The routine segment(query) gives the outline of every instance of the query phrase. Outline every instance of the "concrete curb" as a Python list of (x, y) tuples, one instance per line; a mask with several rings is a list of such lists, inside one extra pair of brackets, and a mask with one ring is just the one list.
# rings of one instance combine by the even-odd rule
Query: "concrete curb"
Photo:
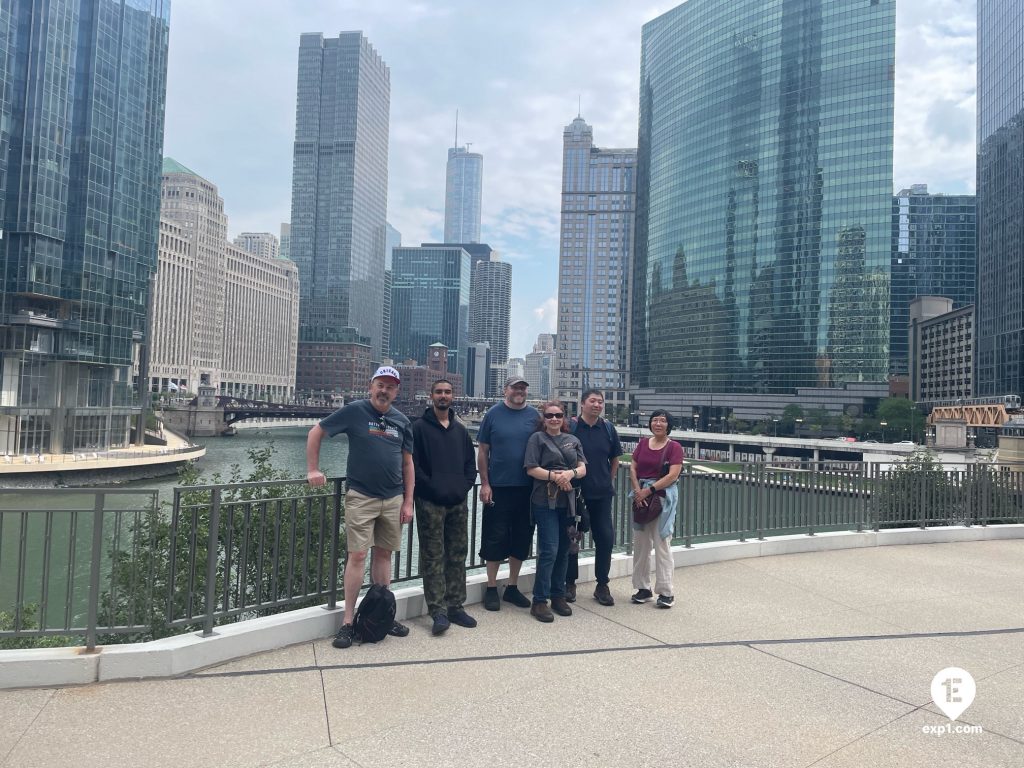
[[(336, 630), (343, 611), (313, 607), (218, 627), (214, 635), (206, 638), (192, 633), (145, 643), (106, 646), (89, 655), (78, 648), (33, 649), (0, 651), (0, 689), (74, 685), (113, 680), (172, 677), (245, 656), (331, 636)], [(889, 529), (881, 531), (841, 532), (773, 537), (765, 540), (712, 542), (672, 548), (677, 568), (747, 558), (867, 547), (1015, 539), (1024, 539), (1024, 524), (989, 527), (939, 527), (927, 529)], [(399, 621), (427, 613), (421, 587), (398, 587), (395, 591)], [(467, 606), (482, 602), (487, 579), (483, 573), (471, 575), (467, 583)], [(611, 578), (620, 578), (632, 575), (632, 556), (618, 552), (612, 557)], [(594, 581), (594, 558), (581, 558), (579, 584)], [(531, 591), (535, 570), (524, 565), (519, 582), (522, 592)], [(501, 568), (499, 579), (507, 578), (507, 567)]]

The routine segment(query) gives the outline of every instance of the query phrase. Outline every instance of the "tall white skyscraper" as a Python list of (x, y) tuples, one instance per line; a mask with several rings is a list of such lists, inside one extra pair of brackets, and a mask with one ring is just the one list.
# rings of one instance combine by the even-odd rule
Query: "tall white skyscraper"
[(627, 337), (628, 281), (633, 250), (633, 222), (635, 210), (635, 177), (637, 153), (635, 149), (600, 149), (594, 146), (592, 128), (579, 116), (564, 130), (558, 330), (557, 338), (555, 386), (558, 399), (575, 404), (582, 390), (592, 387), (603, 390), (607, 407), (627, 405)]
[(480, 242), (483, 162), (482, 154), (468, 152), (468, 146), (461, 147), (457, 146), (448, 150), (446, 181), (444, 242), (451, 244), (476, 243)]

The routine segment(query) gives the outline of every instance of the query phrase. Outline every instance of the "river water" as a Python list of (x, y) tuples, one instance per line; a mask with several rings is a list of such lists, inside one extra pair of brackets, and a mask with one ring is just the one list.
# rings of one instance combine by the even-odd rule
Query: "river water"
[[(253, 467), (248, 455), (249, 450), (268, 447), (273, 449), (273, 468), (286, 472), (289, 477), (304, 478), (306, 474), (305, 445), (309, 427), (290, 426), (275, 428), (240, 428), (234, 437), (193, 438), (207, 449), (206, 456), (196, 461), (196, 467), (202, 474), (201, 483), (212, 483), (214, 474), (219, 474), (223, 481), (232, 474), (232, 467), (238, 464), (243, 478), (248, 477)], [(344, 435), (322, 441), (320, 467), (328, 477), (345, 475), (348, 443)], [(118, 487), (159, 490), (161, 501), (172, 499), (172, 492), (178, 481), (176, 475), (163, 478), (134, 481)]]

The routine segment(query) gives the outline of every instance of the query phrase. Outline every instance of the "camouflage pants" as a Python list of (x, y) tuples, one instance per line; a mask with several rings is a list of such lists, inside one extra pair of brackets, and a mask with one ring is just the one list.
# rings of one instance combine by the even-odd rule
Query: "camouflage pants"
[(468, 535), (467, 530), (468, 508), (466, 501), (452, 506), (442, 506), (416, 497), (416, 519), (419, 542), (419, 569), (422, 577), (425, 601), (430, 615), (446, 614), (448, 610), (463, 607), (466, 597), (466, 560), (468, 552)]

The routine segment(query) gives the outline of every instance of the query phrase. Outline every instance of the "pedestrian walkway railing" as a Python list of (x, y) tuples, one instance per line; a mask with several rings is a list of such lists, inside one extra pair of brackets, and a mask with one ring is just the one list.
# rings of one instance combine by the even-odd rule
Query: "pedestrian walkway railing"
[[(344, 560), (344, 478), (335, 478), (316, 491), (300, 480), (179, 487), (161, 508), (155, 491), (0, 489), (0, 648), (42, 642), (86, 645), (165, 636), (192, 630), (208, 635), (220, 624), (312, 605), (338, 606)], [(685, 466), (680, 481), (674, 543), (688, 547), (715, 540), (759, 540), (770, 536), (907, 527), (1024, 523), (1024, 474), (1014, 466), (972, 465), (949, 471), (924, 459), (899, 465), (839, 464)], [(612, 509), (616, 551), (631, 552), (632, 536), (628, 470), (621, 468)], [(419, 579), (415, 526), (409, 526), (403, 549), (394, 554), (392, 577), (399, 583)], [(484, 510), (475, 487), (468, 498), (469, 569), (483, 567), (477, 553)], [(582, 549), (593, 546), (588, 534)]]

